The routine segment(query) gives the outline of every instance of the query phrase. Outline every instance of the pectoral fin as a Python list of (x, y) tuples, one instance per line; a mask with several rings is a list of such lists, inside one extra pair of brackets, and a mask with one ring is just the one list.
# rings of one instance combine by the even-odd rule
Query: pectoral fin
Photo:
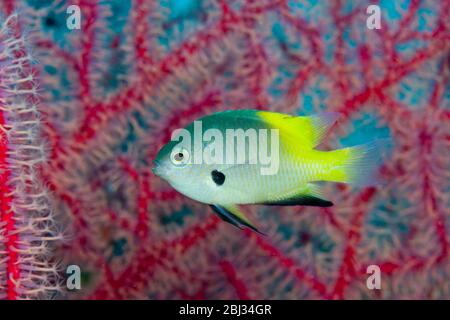
[(257, 229), (246, 217), (239, 209), (237, 206), (233, 205), (221, 206), (223, 205), (217, 205), (213, 204), (215, 205), (210, 205), (216, 214), (223, 220), (241, 229), (242, 229), (242, 225), (249, 228), (256, 232), (265, 235)]

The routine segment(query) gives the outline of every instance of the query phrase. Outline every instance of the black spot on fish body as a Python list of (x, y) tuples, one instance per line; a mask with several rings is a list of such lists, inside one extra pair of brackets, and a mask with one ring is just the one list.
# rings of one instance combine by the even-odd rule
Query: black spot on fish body
[(216, 170), (214, 170), (211, 172), (212, 180), (219, 186), (223, 185), (223, 184), (225, 181), (225, 175), (223, 173)]

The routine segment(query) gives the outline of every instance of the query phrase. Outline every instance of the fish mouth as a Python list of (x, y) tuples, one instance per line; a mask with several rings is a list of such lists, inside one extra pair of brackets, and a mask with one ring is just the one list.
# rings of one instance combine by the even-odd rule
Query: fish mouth
[(152, 172), (157, 176), (161, 176), (162, 172), (160, 163), (156, 160), (153, 161), (154, 167), (152, 168)]

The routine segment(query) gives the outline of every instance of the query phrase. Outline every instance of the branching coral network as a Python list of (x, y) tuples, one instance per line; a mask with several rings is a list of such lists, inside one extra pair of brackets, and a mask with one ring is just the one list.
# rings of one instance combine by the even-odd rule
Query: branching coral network
[[(29, 296), (21, 288), (53, 291), (46, 283), (53, 259), (62, 259), (64, 264), (78, 264), (83, 272), (82, 290), (62, 293), (69, 298), (238, 299), (450, 298), (449, 238), (450, 96), (450, 1), (378, 1), (383, 12), (380, 30), (371, 30), (366, 27), (368, 1), (326, 1), (247, 0), (173, 1), (169, 0), (101, 1), (70, 1), (82, 11), (82, 30), (67, 30), (67, 1), (40, 2), (7, 0), (1, 4), (5, 16), (17, 11), (21, 23), (16, 27), (27, 32), (27, 44), (38, 63), (33, 66), (40, 83), (41, 140), (48, 146), (47, 157), (38, 166), (25, 164), (15, 172), (7, 152), (12, 145), (6, 133), (13, 118), (33, 127), (38, 120), (21, 117), (22, 111), (34, 108), (33, 100), (17, 93), (33, 89), (8, 87), (10, 62), (0, 61), (0, 84), (2, 143), (0, 153), (2, 200), (1, 223), (1, 288), (9, 299)], [(245, 208), (268, 237), (234, 229), (210, 213), (208, 207), (184, 198), (151, 173), (152, 159), (174, 130), (209, 112), (240, 108), (259, 108), (293, 114), (308, 114), (322, 110), (337, 111), (343, 114), (323, 148), (354, 144), (388, 134), (394, 142), (391, 156), (382, 169), (386, 185), (359, 189), (337, 184), (326, 185), (326, 192), (335, 204), (334, 208), (272, 207)], [(47, 220), (51, 220), (47, 206), (34, 212), (30, 223), (14, 202), (11, 179), (33, 190), (37, 167), (40, 185), (46, 185), (51, 192), (36, 191), (42, 202), (18, 188), (15, 194), (28, 196), (27, 203), (46, 205), (49, 201), (58, 221), (65, 226), (68, 239), (53, 249), (51, 258), (40, 252), (49, 240)], [(366, 267), (375, 264), (382, 270), (382, 290), (369, 290), (366, 286)], [(13, 154), (31, 156), (44, 149), (22, 144)], [(8, 40), (1, 35), (0, 48), (8, 47)], [(27, 78), (27, 72), (13, 81)]]

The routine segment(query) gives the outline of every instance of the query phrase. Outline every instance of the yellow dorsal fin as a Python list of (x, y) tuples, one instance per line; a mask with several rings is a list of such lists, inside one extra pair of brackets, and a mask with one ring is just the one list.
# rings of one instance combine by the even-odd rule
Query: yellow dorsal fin
[(282, 136), (294, 138), (299, 147), (311, 149), (321, 143), (322, 140), (330, 128), (336, 121), (339, 116), (339, 113), (333, 112), (325, 112), (309, 116), (294, 116), (272, 112), (261, 111), (257, 113), (264, 121), (274, 128), (279, 129)]

